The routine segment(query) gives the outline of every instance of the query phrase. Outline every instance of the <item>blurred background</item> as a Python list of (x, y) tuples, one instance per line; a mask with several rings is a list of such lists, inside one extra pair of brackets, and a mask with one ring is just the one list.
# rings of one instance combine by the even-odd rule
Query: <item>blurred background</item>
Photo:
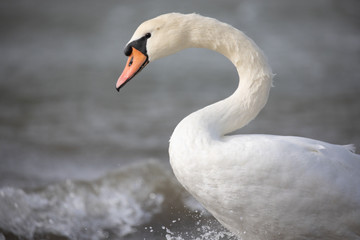
[[(93, 188), (97, 179), (107, 182), (114, 179), (106, 174), (120, 172), (121, 180), (131, 186), (136, 180), (122, 175), (124, 170), (134, 176), (140, 176), (147, 169), (163, 172), (169, 179), (173, 179), (168, 160), (168, 141), (175, 126), (185, 116), (198, 109), (230, 95), (237, 85), (237, 77), (235, 69), (228, 60), (219, 54), (202, 49), (190, 49), (151, 63), (119, 93), (115, 89), (115, 83), (127, 60), (122, 50), (139, 24), (148, 19), (167, 12), (197, 13), (215, 18), (230, 24), (244, 32), (255, 41), (266, 54), (276, 75), (268, 103), (256, 119), (238, 133), (259, 133), (302, 136), (339, 144), (354, 143), (360, 150), (360, 2), (356, 0), (308, 0), (304, 1), (274, 0), (221, 0), (169, 1), (165, 0), (143, 1), (118, 0), (94, 1), (5, 0), (0, 2), (0, 194), (3, 200), (0, 204), (0, 228), (6, 236), (25, 236), (31, 238), (35, 233), (56, 234), (70, 238), (79, 238), (78, 233), (89, 227), (94, 222), (80, 222), (79, 229), (68, 230), (46, 227), (45, 221), (50, 221), (54, 206), (46, 195), (51, 187), (60, 186), (67, 189), (61, 196), (75, 193), (75, 199), (87, 199), (83, 193), (76, 193), (80, 188), (77, 181), (85, 181), (88, 187)], [(5, 217), (15, 217), (18, 212), (9, 207), (15, 199), (21, 199), (24, 207), (29, 213), (28, 218), (19, 216), (12, 224)], [(41, 218), (37, 208), (30, 204), (29, 196), (43, 199), (48, 205), (39, 207), (48, 214), (46, 220)], [(41, 224), (20, 230), (19, 223), (29, 222), (33, 214)], [(145, 222), (133, 222), (129, 227), (135, 227), (136, 231), (152, 231), (136, 228)], [(156, 192), (154, 196), (164, 196), (159, 206), (166, 201), (166, 188), (163, 193)], [(60, 185), (67, 181), (75, 186), (72, 190)], [(113, 228), (104, 221), (102, 229)], [(164, 220), (165, 210), (157, 210)], [(106, 186), (110, 192), (115, 191), (115, 186)], [(137, 167), (128, 168), (130, 163), (138, 163)], [(113, 235), (119, 237), (125, 235), (123, 231)], [(146, 222), (155, 221), (150, 214)], [(70, 221), (64, 217), (60, 222)], [(75, 225), (72, 221), (65, 226)], [(48, 206), (47, 212), (41, 207)]]

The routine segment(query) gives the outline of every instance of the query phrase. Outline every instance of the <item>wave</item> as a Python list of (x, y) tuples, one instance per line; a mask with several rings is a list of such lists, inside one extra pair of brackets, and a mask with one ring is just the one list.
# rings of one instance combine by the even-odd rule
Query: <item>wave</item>
[(169, 240), (190, 239), (229, 239), (222, 236), (232, 237), (181, 187), (170, 172), (157, 161), (151, 160), (121, 168), (93, 181), (80, 181), (70, 180), (36, 189), (26, 189), (6, 187), (0, 189), (0, 233), (0, 238), (13, 239), (142, 239), (156, 239), (160, 236)]

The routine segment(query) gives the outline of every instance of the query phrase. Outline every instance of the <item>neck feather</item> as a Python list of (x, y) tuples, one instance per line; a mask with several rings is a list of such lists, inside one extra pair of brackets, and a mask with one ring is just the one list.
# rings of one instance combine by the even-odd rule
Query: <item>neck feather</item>
[(187, 127), (197, 125), (197, 129), (202, 129), (213, 137), (220, 137), (242, 127), (254, 119), (267, 102), (269, 91), (271, 87), (273, 74), (269, 66), (263, 53), (252, 40), (240, 31), (227, 24), (222, 23), (214, 19), (191, 14), (189, 24), (183, 24), (186, 28), (188, 39), (187, 47), (206, 48), (220, 53), (227, 57), (235, 66), (238, 72), (239, 78), (239, 84), (237, 89), (230, 97), (199, 110), (183, 120)]

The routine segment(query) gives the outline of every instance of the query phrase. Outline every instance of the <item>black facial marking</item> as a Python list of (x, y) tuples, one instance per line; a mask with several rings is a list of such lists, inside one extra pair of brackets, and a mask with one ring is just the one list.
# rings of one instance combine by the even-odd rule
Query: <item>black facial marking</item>
[(151, 35), (152, 34), (148, 33), (144, 36), (142, 37), (137, 40), (135, 40), (131, 42), (125, 47), (124, 52), (126, 56), (130, 56), (132, 52), (132, 47), (133, 47), (147, 56), (147, 52), (146, 47), (147, 39), (151, 37)]
[(132, 52), (132, 49), (129, 43), (125, 48), (124, 50), (124, 54), (127, 56), (130, 56)]

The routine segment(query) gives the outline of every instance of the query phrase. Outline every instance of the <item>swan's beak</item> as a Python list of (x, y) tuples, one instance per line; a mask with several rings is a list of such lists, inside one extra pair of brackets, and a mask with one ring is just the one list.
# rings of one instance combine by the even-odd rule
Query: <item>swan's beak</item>
[(140, 51), (132, 47), (132, 52), (129, 57), (125, 67), (123, 71), (116, 84), (116, 88), (118, 92), (122, 86), (123, 86), (130, 80), (138, 73), (149, 63), (148, 58), (148, 56), (147, 56)]

